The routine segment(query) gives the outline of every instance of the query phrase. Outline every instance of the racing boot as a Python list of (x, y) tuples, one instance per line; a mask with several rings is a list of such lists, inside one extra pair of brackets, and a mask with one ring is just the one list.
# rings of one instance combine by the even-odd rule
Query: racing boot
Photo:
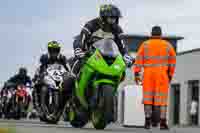
[(145, 123), (144, 128), (146, 129), (150, 129), (151, 127), (151, 118), (146, 117), (145, 119)]
[(154, 122), (152, 122), (152, 127), (158, 127), (158, 123)]
[(157, 113), (154, 111), (152, 115), (152, 122), (151, 120), (152, 127), (158, 127), (159, 120), (158, 117)]

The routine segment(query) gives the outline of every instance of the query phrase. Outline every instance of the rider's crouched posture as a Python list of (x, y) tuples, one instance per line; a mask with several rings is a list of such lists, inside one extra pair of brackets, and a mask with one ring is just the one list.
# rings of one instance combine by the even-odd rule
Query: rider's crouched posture
[[(43, 54), (40, 58), (40, 65), (35, 74), (33, 80), (34, 84), (34, 88), (33, 99), (34, 106), (40, 114), (41, 113), (40, 106), (40, 97), (41, 89), (40, 91), (42, 84), (43, 86), (43, 80), (46, 73), (46, 68), (47, 70), (48, 66), (55, 64), (59, 64), (63, 65), (67, 72), (68, 70), (68, 69), (66, 65), (67, 64), (67, 60), (65, 56), (60, 53), (61, 49), (61, 44), (56, 41), (52, 41), (48, 43), (48, 52), (47, 54)], [(62, 97), (63, 99), (60, 108), (63, 108), (64, 104), (64, 100), (65, 102), (68, 95), (66, 94), (70, 94), (70, 93), (64, 90), (63, 93)]]

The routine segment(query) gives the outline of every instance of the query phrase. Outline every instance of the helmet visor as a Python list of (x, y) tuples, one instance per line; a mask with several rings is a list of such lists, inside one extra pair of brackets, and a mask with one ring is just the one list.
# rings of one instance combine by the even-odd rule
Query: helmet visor
[(107, 19), (107, 23), (110, 24), (115, 24), (117, 22), (117, 18), (115, 17), (108, 17)]
[(27, 73), (26, 69), (20, 69), (19, 71), (19, 75), (23, 76), (27, 74)]
[(57, 57), (60, 52), (60, 48), (48, 48), (49, 55), (52, 57)]

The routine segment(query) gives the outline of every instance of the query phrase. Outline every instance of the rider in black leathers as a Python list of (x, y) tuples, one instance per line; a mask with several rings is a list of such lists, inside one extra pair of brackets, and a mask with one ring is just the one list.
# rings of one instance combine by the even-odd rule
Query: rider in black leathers
[[(7, 114), (8, 115), (11, 108), (16, 104), (14, 98), (15, 100), (15, 90), (16, 90), (18, 85), (29, 85), (30, 89), (31, 89), (32, 82), (30, 76), (27, 75), (27, 69), (23, 67), (22, 67), (20, 68), (19, 69), (19, 70), (18, 74), (17, 74), (12, 77), (6, 82), (5, 83), (1, 91), (1, 98), (4, 98), (3, 97), (3, 95), (6, 90), (7, 97), (8, 95), (8, 89), (11, 93), (11, 98), (9, 102), (5, 108), (5, 106), (2, 108), (6, 109), (6, 112), (4, 112), (7, 118)], [(28, 95), (27, 103), (24, 109), (27, 110), (29, 106), (29, 102), (31, 101), (31, 97), (32, 96)], [(27, 94), (29, 91), (30, 90), (27, 90)], [(3, 100), (3, 99), (0, 99), (2, 100)], [(6, 108), (7, 106), (7, 110)]]
[[(66, 65), (67, 61), (67, 58), (63, 55), (60, 52), (61, 48), (60, 43), (59, 43), (56, 41), (50, 41), (48, 44), (48, 52), (47, 54), (43, 54), (40, 58), (40, 65), (35, 74), (33, 79), (34, 85), (33, 99), (34, 107), (38, 112), (39, 113), (43, 113), (40, 108), (40, 100), (39, 96), (41, 92), (40, 90), (42, 83), (43, 85), (43, 80), (46, 70), (48, 66), (55, 63), (62, 64), (67, 71), (68, 71), (68, 69)], [(64, 94), (62, 98), (64, 98), (65, 99), (61, 100), (62, 102), (60, 108), (63, 108), (65, 103), (63, 102), (66, 101), (66, 97), (68, 93), (69, 92), (64, 91)]]
[(23, 84), (24, 85), (29, 84), (31, 87), (32, 82), (30, 76), (27, 75), (27, 69), (23, 67), (21, 67), (20, 69), (19, 67), (19, 71), (18, 74), (15, 75), (8, 80), (4, 85), (4, 86), (1, 91), (1, 96), (3, 95), (2, 92), (7, 89), (12, 89), (10, 88), (16, 89), (17, 85)]
[(119, 18), (121, 17), (121, 13), (119, 9), (115, 6), (110, 4), (108, 5), (102, 5), (100, 8), (100, 16), (86, 23), (84, 27), (82, 29), (80, 35), (76, 36), (73, 45), (75, 57), (73, 57), (69, 58), (68, 63), (71, 69), (71, 76), (68, 76), (65, 81), (65, 88), (67, 89), (73, 88), (74, 83), (73, 83), (75, 79), (79, 77), (79, 72), (82, 65), (82, 62), (86, 52), (89, 51), (93, 43), (101, 39), (110, 38), (114, 40), (118, 46), (119, 49), (124, 58), (124, 60), (128, 66), (132, 65), (133, 61), (132, 57), (128, 55), (128, 51), (126, 46), (123, 40), (121, 39), (120, 38), (120, 34), (124, 33), (119, 25)]

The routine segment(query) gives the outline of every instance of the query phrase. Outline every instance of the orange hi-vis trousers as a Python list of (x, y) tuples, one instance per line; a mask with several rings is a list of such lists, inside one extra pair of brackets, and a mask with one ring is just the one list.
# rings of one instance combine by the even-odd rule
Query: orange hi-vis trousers
[(167, 73), (165, 71), (159, 72), (157, 71), (160, 71), (155, 68), (153, 70), (151, 69), (146, 69), (145, 73), (144, 71), (143, 82), (143, 102), (144, 104), (148, 104), (158, 106), (166, 106), (168, 101), (168, 94), (169, 82)]

